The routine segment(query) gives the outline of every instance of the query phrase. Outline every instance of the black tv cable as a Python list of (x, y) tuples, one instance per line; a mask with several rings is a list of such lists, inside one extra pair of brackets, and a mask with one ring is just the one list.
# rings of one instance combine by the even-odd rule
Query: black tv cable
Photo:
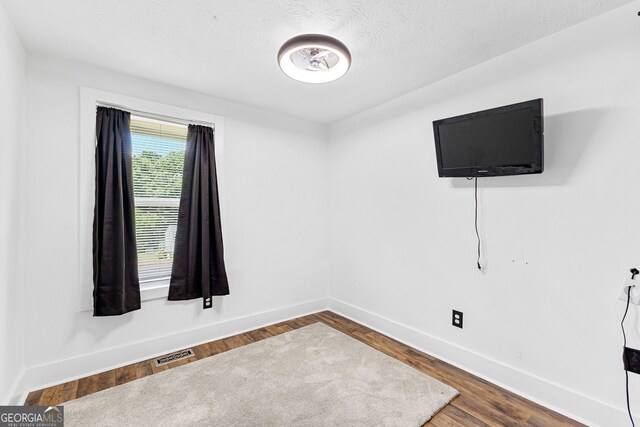
[(467, 177), (467, 180), (474, 180), (474, 190), (475, 208), (474, 219), (475, 231), (477, 239), (477, 266), (478, 270), (482, 270), (482, 267), (480, 263), (481, 253), (481, 241), (478, 229), (478, 177), (477, 175), (474, 177)]
[[(630, 304), (631, 292), (633, 286), (629, 286), (627, 290), (627, 299), (625, 311), (621, 321), (621, 326), (623, 337), (623, 348), (626, 349), (627, 345), (626, 335), (624, 327), (624, 322), (626, 318)], [(626, 399), (627, 409), (629, 417), (631, 421), (632, 426), (635, 427), (633, 417), (630, 406), (629, 387), (629, 383), (628, 372), (625, 368), (625, 377)], [(639, 274), (638, 270), (632, 267), (631, 271), (633, 280), (635, 275)], [(624, 358), (628, 357), (626, 351), (623, 350)], [(626, 360), (626, 366), (628, 366), (628, 360)]]

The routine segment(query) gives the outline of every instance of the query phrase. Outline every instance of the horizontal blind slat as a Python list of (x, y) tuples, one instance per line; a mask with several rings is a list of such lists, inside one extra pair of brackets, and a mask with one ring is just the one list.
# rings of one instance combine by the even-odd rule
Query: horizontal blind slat
[(170, 277), (173, 259), (178, 211), (182, 182), (182, 173), (187, 132), (186, 126), (131, 116), (131, 123), (136, 231), (138, 254), (139, 280), (144, 281)]

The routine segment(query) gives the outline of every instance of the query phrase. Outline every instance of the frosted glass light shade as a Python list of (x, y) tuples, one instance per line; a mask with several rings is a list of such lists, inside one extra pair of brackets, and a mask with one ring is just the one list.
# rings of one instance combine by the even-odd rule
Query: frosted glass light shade
[(284, 43), (278, 53), (278, 63), (284, 73), (295, 80), (308, 83), (324, 83), (336, 80), (341, 77), (349, 70), (351, 63), (351, 56), (349, 51), (343, 43), (334, 38), (325, 35), (313, 34), (305, 34), (293, 38)]

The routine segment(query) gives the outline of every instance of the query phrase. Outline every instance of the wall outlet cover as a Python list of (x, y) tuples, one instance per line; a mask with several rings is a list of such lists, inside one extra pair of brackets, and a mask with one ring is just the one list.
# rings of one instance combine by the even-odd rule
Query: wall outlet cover
[(461, 311), (453, 310), (452, 313), (452, 325), (459, 328), (463, 329), (463, 314)]

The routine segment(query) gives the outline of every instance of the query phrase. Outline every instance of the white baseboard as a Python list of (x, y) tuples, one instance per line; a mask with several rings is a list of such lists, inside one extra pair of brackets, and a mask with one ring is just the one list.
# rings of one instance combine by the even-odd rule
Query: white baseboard
[(416, 329), (338, 300), (329, 298), (329, 310), (336, 313), (446, 362), (548, 408), (587, 425), (607, 427), (629, 425), (629, 420), (626, 409), (612, 407), (611, 405), (589, 397), (560, 385), (536, 376), (425, 333)]
[(17, 382), (10, 396), (14, 396), (11, 404), (22, 404), (28, 392), (40, 389), (142, 361), (185, 348), (234, 335), (327, 309), (328, 299), (320, 299), (292, 306), (277, 309), (233, 319), (182, 332), (109, 349), (76, 357), (56, 361), (27, 368)]

